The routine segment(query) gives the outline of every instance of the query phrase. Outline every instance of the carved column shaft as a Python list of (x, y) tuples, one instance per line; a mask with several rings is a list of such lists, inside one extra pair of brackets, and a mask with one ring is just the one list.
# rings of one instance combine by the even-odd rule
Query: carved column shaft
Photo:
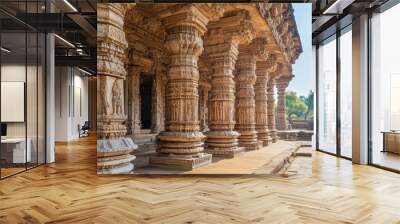
[(157, 71), (153, 80), (152, 93), (152, 99), (153, 103), (152, 108), (152, 132), (154, 133), (158, 133), (163, 130), (164, 124), (164, 117), (163, 119), (164, 111), (163, 100), (164, 96), (163, 91), (164, 93), (164, 86), (162, 78), (163, 74)]
[(262, 141), (264, 146), (266, 146), (270, 143), (272, 139), (269, 135), (268, 124), (268, 102), (267, 93), (268, 71), (268, 65), (266, 61), (258, 61), (256, 70), (257, 78), (255, 86), (254, 85), (255, 91), (256, 113), (256, 129), (258, 133), (258, 140)]
[(203, 141), (205, 137), (200, 131), (198, 111), (198, 103), (199, 99), (198, 90), (199, 82), (198, 59), (203, 50), (203, 41), (201, 37), (205, 30), (205, 26), (206, 22), (204, 17), (196, 11), (196, 14), (192, 11), (194, 6), (190, 6), (183, 11), (173, 15), (169, 15), (164, 20), (167, 30), (167, 36), (165, 45), (170, 54), (170, 63), (167, 77), (166, 98), (166, 132), (162, 132), (158, 137), (160, 141), (159, 155), (151, 158), (151, 164), (158, 166), (165, 166), (186, 169), (190, 169), (210, 163), (212, 155), (203, 153)]
[(141, 128), (140, 107), (140, 74), (141, 70), (139, 67), (135, 66), (130, 66), (128, 70), (129, 81), (128, 85), (129, 89), (128, 104), (130, 107), (128, 111), (131, 114), (128, 114), (128, 121), (130, 129), (130, 134), (134, 135), (139, 132)]
[(233, 70), (237, 59), (238, 51), (238, 44), (232, 43), (224, 43), (206, 47), (209, 52), (209, 57), (212, 64), (213, 70), (211, 85), (209, 109), (209, 126), (210, 130), (207, 134), (208, 139), (207, 140), (208, 151), (214, 155), (229, 157), (234, 157), (235, 152), (239, 150), (237, 137), (240, 135), (234, 130), (235, 126), (235, 84), (233, 74)]
[(240, 134), (239, 138), (239, 142), (240, 146), (244, 147), (248, 150), (253, 150), (258, 148), (259, 146), (257, 138), (257, 132), (255, 129), (255, 100), (254, 85), (256, 80), (256, 76), (255, 72), (256, 68), (256, 53), (247, 47), (242, 47), (241, 45), (239, 56), (236, 67), (237, 72), (236, 95), (236, 129)]
[(98, 172), (103, 173), (129, 173), (133, 168), (132, 162), (136, 157), (129, 154), (137, 147), (130, 138), (125, 137), (127, 131), (126, 127), (123, 123), (126, 119), (124, 108), (124, 99), (123, 82), (126, 75), (126, 71), (124, 67), (125, 53), (127, 46), (123, 29), (125, 8), (122, 4), (98, 4), (98, 23), (97, 46), (97, 53), (98, 101), (98, 120), (97, 140)]
[(207, 86), (201, 86), (199, 90), (199, 110), (200, 128), (202, 132), (204, 132), (208, 131), (208, 105), (209, 87)]
[(277, 80), (276, 84), (278, 92), (277, 114), (277, 125), (276, 125), (278, 130), (287, 130), (288, 126), (287, 128), (286, 108), (286, 102), (285, 95), (286, 89), (288, 85), (288, 80)]
[(274, 80), (272, 76), (268, 81), (267, 84), (267, 102), (268, 122), (268, 127), (270, 135), (271, 139), (272, 137), (272, 142), (275, 143), (278, 139), (276, 129), (276, 123), (274, 109), (275, 104), (274, 87)]

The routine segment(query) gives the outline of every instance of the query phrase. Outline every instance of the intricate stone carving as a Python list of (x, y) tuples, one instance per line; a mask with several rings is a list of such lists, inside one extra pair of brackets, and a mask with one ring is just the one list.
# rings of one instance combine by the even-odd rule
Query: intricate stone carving
[(287, 122), (286, 113), (285, 92), (288, 85), (289, 81), (290, 80), (285, 77), (277, 80), (276, 79), (276, 84), (278, 92), (277, 114), (277, 125), (276, 125), (278, 130), (287, 130)]
[[(99, 169), (104, 173), (118, 172), (122, 170), (130, 172), (133, 158), (130, 154), (135, 146), (131, 140), (124, 137), (127, 132), (124, 122), (126, 118), (123, 103), (123, 81), (128, 70), (127, 86), (128, 98), (126, 103), (127, 107), (129, 133), (133, 135), (140, 133), (141, 126), (140, 78), (141, 74), (154, 76), (152, 87), (152, 133), (158, 133), (158, 154), (150, 159), (151, 165), (183, 169), (190, 169), (210, 163), (212, 156), (234, 157), (242, 148), (255, 149), (277, 139), (275, 127), (273, 80), (288, 77), (291, 65), (301, 52), (301, 46), (293, 16), (293, 12), (289, 4), (258, 3), (254, 4), (215, 4), (211, 3), (197, 4), (186, 3), (182, 4), (139, 4), (129, 9), (125, 4), (99, 4), (98, 46), (99, 98), (99, 144)], [(207, 136), (205, 153), (203, 143), (206, 137), (203, 131)], [(277, 63), (281, 64), (277, 70)]]
[(271, 138), (273, 143), (275, 143), (278, 139), (276, 128), (275, 112), (274, 111), (275, 104), (274, 87), (274, 77), (275, 76), (271, 75), (267, 83), (267, 103), (268, 123), (269, 135)]
[(255, 100), (254, 85), (257, 77), (255, 73), (256, 69), (256, 62), (258, 58), (265, 58), (265, 53), (260, 46), (264, 43), (264, 48), (267, 47), (265, 42), (257, 38), (249, 45), (240, 45), (239, 50), (239, 56), (236, 67), (237, 72), (236, 85), (236, 130), (240, 133), (239, 140), (239, 145), (244, 147), (248, 150), (253, 150), (257, 149), (261, 146), (262, 142), (259, 142), (257, 138), (257, 132), (255, 129)]
[(268, 94), (267, 85), (270, 74), (276, 70), (276, 57), (273, 55), (268, 58), (268, 61), (258, 61), (256, 65), (256, 70), (257, 78), (255, 86), (256, 117), (255, 115), (256, 123), (256, 129), (258, 133), (258, 139), (262, 141), (264, 146), (266, 146), (271, 143), (272, 143), (272, 139), (269, 132), (268, 125)]
[(282, 54), (285, 59), (287, 63), (294, 63), (302, 51), (300, 40), (298, 37), (299, 36), (297, 28), (294, 24), (294, 19), (292, 6), (288, 3), (257, 3), (257, 6), (261, 15), (265, 18), (272, 30), (275, 39), (281, 49)]
[(97, 49), (98, 95), (98, 107), (102, 109), (98, 110), (97, 138), (98, 172), (103, 174), (116, 173), (130, 173), (133, 168), (132, 162), (136, 157), (129, 154), (137, 147), (131, 139), (125, 137), (127, 131), (126, 127), (123, 123), (126, 118), (123, 107), (123, 83), (126, 73), (124, 66), (125, 56), (125, 50), (127, 46), (122, 28), (124, 13), (126, 9), (124, 5), (120, 4), (98, 4), (98, 22)]
[(123, 80), (115, 79), (112, 88), (112, 96), (113, 110), (113, 114), (118, 116), (124, 114), (123, 111), (123, 103), (122, 105), (123, 97), (122, 90), (119, 82)]
[(211, 64), (213, 69), (211, 85), (210, 100), (209, 123), (210, 131), (206, 133), (208, 138), (207, 141), (207, 151), (216, 156), (233, 157), (242, 151), (238, 144), (238, 139), (239, 133), (234, 130), (235, 126), (235, 85), (233, 73), (238, 55), (238, 47), (239, 43), (247, 43), (254, 35), (252, 26), (248, 23), (250, 19), (247, 11), (241, 10), (228, 12), (218, 21), (210, 23), (208, 33), (205, 39), (206, 45), (205, 52)]
[(199, 12), (195, 5), (190, 5), (178, 8), (173, 14), (160, 14), (167, 29), (167, 36), (165, 45), (169, 52), (171, 59), (168, 74), (168, 80), (166, 92), (166, 103), (167, 108), (166, 119), (166, 131), (161, 133), (158, 137), (160, 141), (159, 154), (151, 159), (151, 165), (164, 166), (186, 169), (190, 169), (210, 163), (212, 156), (203, 152), (203, 141), (205, 137), (200, 131), (198, 112), (198, 90), (199, 74), (197, 65), (199, 56), (203, 50), (203, 42), (201, 37), (205, 32), (208, 19), (205, 15)]

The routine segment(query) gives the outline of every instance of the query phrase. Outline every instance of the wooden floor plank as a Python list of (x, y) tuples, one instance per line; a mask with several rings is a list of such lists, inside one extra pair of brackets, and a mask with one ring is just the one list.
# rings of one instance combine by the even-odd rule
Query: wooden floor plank
[(297, 174), (286, 177), (253, 177), (249, 176), (237, 177), (168, 177), (103, 176), (97, 176), (95, 163), (96, 159), (96, 142), (94, 138), (87, 138), (80, 141), (57, 145), (56, 155), (57, 163), (43, 166), (4, 180), (0, 181), (0, 223), (153, 223), (363, 223), (400, 223), (400, 175), (368, 166), (353, 165), (350, 161), (340, 159), (321, 153), (314, 153), (311, 165), (304, 164), (307, 160), (296, 160), (288, 171), (295, 169)]

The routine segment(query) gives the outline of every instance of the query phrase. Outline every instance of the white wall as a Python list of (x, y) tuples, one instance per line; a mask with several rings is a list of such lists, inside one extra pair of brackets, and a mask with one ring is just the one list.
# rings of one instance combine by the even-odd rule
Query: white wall
[(88, 119), (88, 78), (84, 76), (78, 69), (70, 67), (56, 67), (55, 74), (55, 84), (56, 88), (55, 93), (55, 141), (69, 141), (79, 138), (78, 125), (83, 125)]
[[(22, 64), (5, 64), (1, 66), (1, 81), (12, 81), (25, 82), (26, 69), (25, 64), (21, 65)], [(25, 122), (9, 122), (11, 123), (7, 123), (7, 137), (25, 137)], [(1, 108), (1, 110), (7, 110), (7, 108)]]

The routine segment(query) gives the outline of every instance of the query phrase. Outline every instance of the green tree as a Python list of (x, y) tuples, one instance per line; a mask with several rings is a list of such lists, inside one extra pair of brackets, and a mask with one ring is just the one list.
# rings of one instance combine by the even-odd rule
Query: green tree
[(304, 100), (300, 99), (295, 92), (290, 91), (286, 93), (286, 103), (287, 115), (289, 120), (292, 120), (293, 116), (299, 117), (303, 117), (307, 111), (307, 106)]
[(307, 97), (303, 97), (302, 95), (303, 100), (307, 106), (307, 109), (305, 113), (304, 118), (306, 121), (309, 117), (309, 115), (313, 113), (314, 107), (314, 92), (310, 90), (310, 91)]

